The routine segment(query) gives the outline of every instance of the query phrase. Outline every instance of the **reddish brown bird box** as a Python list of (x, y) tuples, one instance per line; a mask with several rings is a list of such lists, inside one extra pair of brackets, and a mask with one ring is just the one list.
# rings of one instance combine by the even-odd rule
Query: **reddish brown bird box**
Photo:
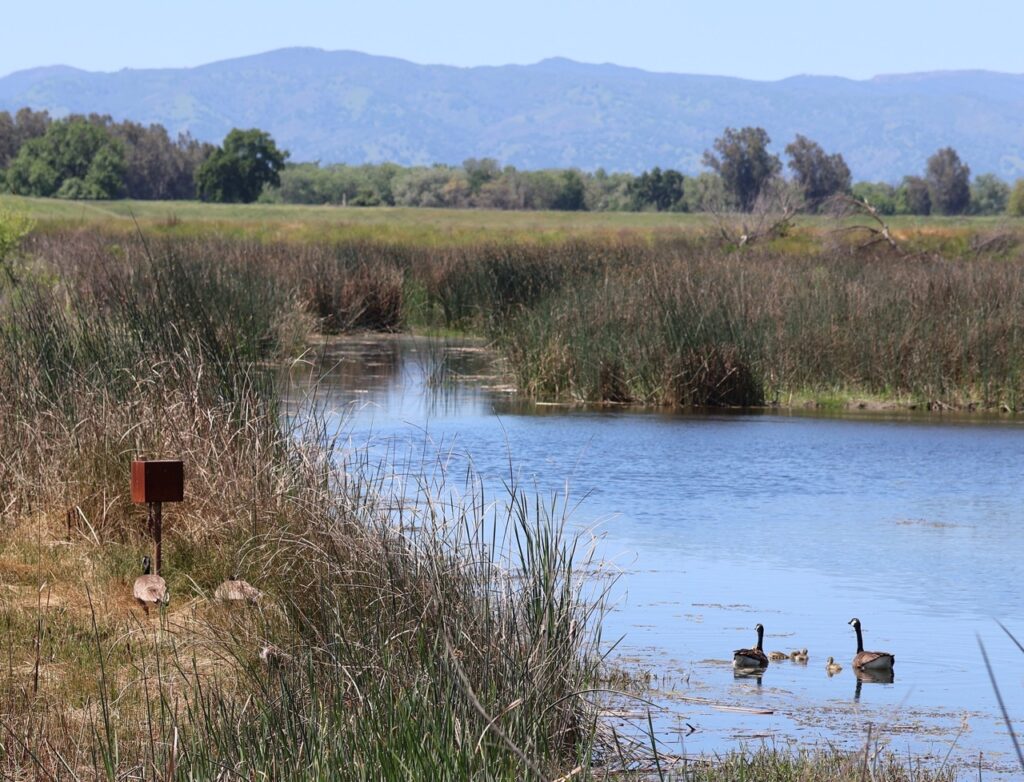
[(150, 461), (133, 461), (131, 467), (131, 500), (136, 503), (163, 502), (179, 502), (183, 500), (184, 492), (184, 483), (183, 462), (179, 460), (154, 460)]

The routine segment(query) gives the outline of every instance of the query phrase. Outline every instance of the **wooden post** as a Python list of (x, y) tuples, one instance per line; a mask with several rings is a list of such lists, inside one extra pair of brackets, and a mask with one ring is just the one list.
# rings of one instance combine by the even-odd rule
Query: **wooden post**
[(162, 502), (148, 502), (148, 523), (154, 544), (154, 555), (153, 559), (154, 567), (154, 574), (159, 575), (161, 570), (162, 562)]
[(132, 463), (131, 493), (133, 502), (146, 503), (148, 527), (153, 540), (154, 551), (153, 560), (154, 574), (159, 575), (162, 567), (162, 502), (179, 502), (183, 500), (184, 492), (183, 466), (180, 460), (145, 461), (137, 460)]

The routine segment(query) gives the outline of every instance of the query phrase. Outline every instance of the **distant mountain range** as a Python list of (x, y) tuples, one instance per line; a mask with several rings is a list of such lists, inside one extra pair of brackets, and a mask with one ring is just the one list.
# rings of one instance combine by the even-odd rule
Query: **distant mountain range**
[(992, 171), (1008, 179), (1024, 175), (1024, 75), (963, 71), (880, 76), (863, 82), (835, 77), (798, 76), (774, 82), (650, 72), (608, 64), (592, 65), (555, 58), (532, 65), (464, 68), (430, 65), (348, 51), (291, 48), (189, 68), (89, 72), (65, 66), (34, 68), (0, 78), (0, 109), (15, 110), (25, 105), (57, 114), (98, 112), (164, 126), (173, 133), (186, 130), (202, 140), (219, 141), (233, 126), (267, 129), (294, 160), (351, 163), (392, 161), (403, 164), (458, 163), (469, 157), (491, 157), (520, 168), (575, 167), (638, 172), (656, 165), (698, 173), (702, 154), (726, 126), (762, 125), (769, 133), (777, 153), (799, 132), (819, 142), (828, 152), (842, 152), (857, 179), (894, 181), (909, 173), (922, 173), (926, 158), (940, 147), (953, 146), (976, 174)]

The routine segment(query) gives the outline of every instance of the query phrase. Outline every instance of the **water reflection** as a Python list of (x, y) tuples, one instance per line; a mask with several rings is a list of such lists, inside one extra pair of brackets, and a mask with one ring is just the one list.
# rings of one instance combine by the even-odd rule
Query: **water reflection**
[(334, 403), (348, 403), (359, 408), (359, 416), (365, 420), (378, 412), (384, 417), (403, 416), (411, 422), (477, 415), (495, 403), (507, 402), (509, 410), (517, 406), (510, 401), (512, 387), (501, 380), (495, 356), (475, 341), (459, 340), (435, 340), (370, 335), (363, 337), (323, 343), (316, 349), (312, 373), (307, 365), (292, 371), (290, 382), (300, 387), (314, 382), (322, 398), (326, 396)]
[(759, 688), (763, 686), (763, 677), (765, 673), (765, 668), (733, 668), (733, 678), (737, 680), (754, 680), (756, 684)]
[(856, 680), (856, 686), (854, 696), (854, 701), (860, 701), (862, 684), (893, 684), (895, 680), (894, 670), (889, 670), (873, 671), (860, 668), (854, 668), (854, 673)]

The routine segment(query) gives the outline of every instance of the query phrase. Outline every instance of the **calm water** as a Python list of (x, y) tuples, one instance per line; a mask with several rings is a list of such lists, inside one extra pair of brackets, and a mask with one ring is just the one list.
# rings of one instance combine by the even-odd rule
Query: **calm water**
[[(654, 674), (655, 725), (667, 752), (723, 752), (744, 743), (863, 745), (867, 731), (895, 750), (977, 763), (981, 752), (986, 779), (1012, 767), (1012, 750), (978, 646), (979, 634), (986, 646), (1012, 717), (1024, 727), (1024, 657), (994, 622), (996, 617), (1024, 641), (1024, 590), (1021, 583), (1024, 518), (1024, 428), (1019, 421), (898, 416), (841, 418), (767, 414), (688, 415), (582, 410), (522, 404), (488, 377), (490, 359), (480, 350), (405, 338), (339, 342), (324, 358), (330, 369), (320, 395), (352, 442), (388, 458), (412, 453), (429, 462), (440, 452), (453, 472), (470, 466), (494, 486), (513, 470), (521, 481), (545, 496), (569, 486), (578, 503), (571, 521), (601, 535), (600, 553), (621, 571), (604, 638), (619, 639), (613, 656), (627, 666)], [(766, 650), (809, 649), (809, 664), (773, 663), (761, 678), (734, 679), (730, 651), (754, 644), (756, 622), (766, 625)], [(847, 620), (861, 618), (867, 648), (892, 651), (897, 659), (893, 683), (859, 683), (850, 666), (856, 640)], [(617, 703), (624, 725), (645, 715), (643, 703)], [(441, 366), (449, 371), (443, 394), (426, 388)], [(824, 670), (829, 654), (845, 667), (831, 679)]]

